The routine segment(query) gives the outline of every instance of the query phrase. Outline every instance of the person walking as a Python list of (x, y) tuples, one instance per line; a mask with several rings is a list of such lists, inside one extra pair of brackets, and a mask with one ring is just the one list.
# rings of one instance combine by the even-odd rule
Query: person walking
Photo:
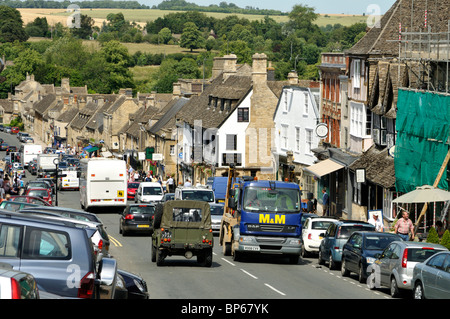
[(376, 211), (372, 213), (372, 217), (368, 220), (368, 224), (369, 223), (375, 226), (375, 231), (382, 232), (384, 231), (383, 223), (381, 219), (379, 217), (379, 212)]
[(328, 216), (329, 200), (329, 195), (327, 193), (326, 188), (323, 188), (322, 191), (323, 195), (322, 200), (322, 216)]
[(402, 218), (399, 219), (395, 225), (394, 229), (396, 234), (403, 238), (402, 239), (406, 241), (410, 240), (414, 240), (415, 237), (414, 232), (414, 227), (412, 222), (409, 218), (409, 212), (403, 210), (402, 214)]

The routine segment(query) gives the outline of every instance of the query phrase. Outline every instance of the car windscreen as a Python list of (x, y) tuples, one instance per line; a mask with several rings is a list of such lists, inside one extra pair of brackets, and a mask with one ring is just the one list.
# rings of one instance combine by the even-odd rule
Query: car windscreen
[(210, 209), (211, 215), (218, 215), (222, 216), (223, 214), (224, 206), (220, 205), (216, 205), (218, 206), (210, 206)]
[(31, 191), (27, 194), (30, 196), (43, 197), (48, 197), (49, 195), (47, 191), (43, 190), (29, 190)]
[(162, 195), (162, 191), (161, 187), (143, 187), (143, 195)]
[(312, 222), (311, 229), (318, 230), (327, 230), (329, 226), (332, 222), (333, 221), (316, 221), (312, 220)]
[(196, 200), (208, 202), (214, 202), (214, 195), (212, 191), (204, 190), (183, 190), (182, 193), (182, 198), (185, 200)]
[(374, 230), (374, 227), (371, 225), (341, 225), (338, 231), (337, 238), (337, 239), (341, 239), (348, 238), (356, 231), (367, 231)]
[(149, 214), (153, 215), (155, 210), (154, 206), (146, 205), (141, 205), (137, 206), (134, 206), (130, 207), (129, 212), (131, 214)]
[(139, 183), (129, 183), (128, 186), (128, 188), (135, 189), (137, 189), (139, 187)]
[(390, 243), (396, 240), (400, 240), (398, 238), (390, 236), (366, 236), (364, 246), (365, 249), (370, 250), (382, 250), (386, 248)]

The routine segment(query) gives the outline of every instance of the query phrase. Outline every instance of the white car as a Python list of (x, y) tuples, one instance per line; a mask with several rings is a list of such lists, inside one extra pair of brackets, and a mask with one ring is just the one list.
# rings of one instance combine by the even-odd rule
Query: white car
[(308, 217), (305, 222), (302, 231), (302, 241), (303, 243), (301, 253), (301, 257), (306, 257), (311, 254), (318, 253), (321, 242), (323, 238), (319, 236), (321, 233), (325, 233), (328, 228), (332, 223), (336, 223), (337, 219), (332, 218), (318, 217)]

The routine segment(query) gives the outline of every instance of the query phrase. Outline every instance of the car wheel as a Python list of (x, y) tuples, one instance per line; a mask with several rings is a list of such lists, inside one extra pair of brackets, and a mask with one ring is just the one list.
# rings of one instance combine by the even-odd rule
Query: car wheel
[(319, 250), (318, 257), (318, 264), (320, 265), (324, 265), (324, 260), (322, 258), (322, 252), (323, 251)]
[(162, 266), (164, 262), (164, 258), (165, 258), (164, 254), (160, 249), (156, 248), (156, 262), (157, 266)]
[(414, 299), (425, 299), (424, 290), (422, 285), (421, 282), (417, 282), (419, 283), (416, 283), (414, 288), (413, 295)]
[(302, 245), (301, 252), (301, 257), (304, 258), (308, 257), (309, 255), (309, 254), (306, 250), (304, 245)]
[(211, 267), (212, 265), (212, 257), (213, 259), (212, 249), (207, 249), (204, 253), (204, 254), (198, 256), (197, 259), (201, 266), (206, 267)]
[(156, 248), (153, 244), (152, 246), (151, 257), (151, 261), (154, 262), (156, 262)]
[(329, 261), (329, 269), (332, 270), (336, 269), (336, 263), (334, 262), (332, 254), (330, 252)]
[(366, 281), (366, 277), (364, 273), (364, 269), (362, 264), (360, 263), (359, 267), (358, 278), (358, 279), (360, 283), (364, 283)]
[(347, 269), (346, 268), (346, 263), (344, 258), (342, 259), (341, 270), (341, 275), (344, 277), (346, 277), (350, 275), (350, 271)]
[(395, 277), (392, 277), (391, 280), (390, 291), (391, 297), (395, 298), (399, 296), (399, 290)]

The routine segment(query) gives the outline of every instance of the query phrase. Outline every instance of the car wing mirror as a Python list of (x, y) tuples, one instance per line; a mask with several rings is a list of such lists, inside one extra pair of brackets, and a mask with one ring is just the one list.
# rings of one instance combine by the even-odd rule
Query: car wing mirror
[(99, 288), (100, 299), (113, 299), (114, 297), (117, 278), (117, 260), (110, 258), (102, 258), (101, 262), (99, 265), (99, 276), (96, 282)]

